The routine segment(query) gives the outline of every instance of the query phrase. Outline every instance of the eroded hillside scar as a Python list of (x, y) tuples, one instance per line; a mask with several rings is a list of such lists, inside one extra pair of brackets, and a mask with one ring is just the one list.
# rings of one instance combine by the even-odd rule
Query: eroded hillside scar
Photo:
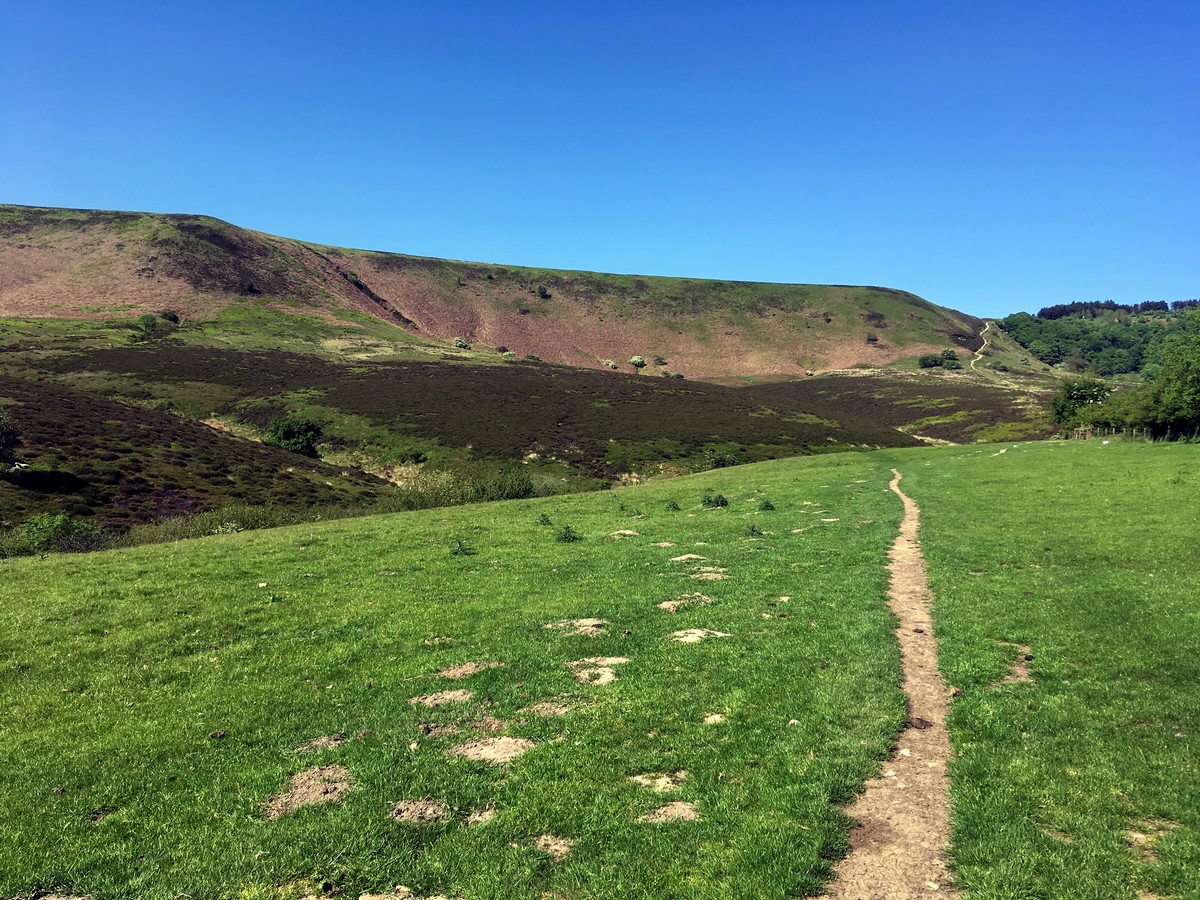
[(949, 699), (938, 669), (937, 648), (931, 620), (932, 595), (928, 587), (924, 562), (917, 539), (920, 509), (898, 486), (902, 475), (894, 468), (890, 487), (901, 499), (905, 508), (900, 530), (889, 554), (889, 604), (898, 621), (897, 630), (902, 659), (902, 688), (907, 695), (908, 717), (891, 758), (884, 764), (882, 776), (868, 782), (864, 793), (845, 811), (861, 823), (850, 832), (851, 853), (838, 865), (828, 896), (850, 900), (881, 900), (933, 896), (955, 896), (944, 856), (949, 834), (949, 803), (946, 770), (951, 748), (945, 724)]

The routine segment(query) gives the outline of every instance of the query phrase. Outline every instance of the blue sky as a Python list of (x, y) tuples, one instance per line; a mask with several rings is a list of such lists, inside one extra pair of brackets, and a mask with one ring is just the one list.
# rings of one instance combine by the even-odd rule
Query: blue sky
[(509, 264), (768, 281), (873, 284), (904, 288), (943, 305), (986, 316), (1077, 300), (1176, 300), (1200, 296), (1200, 2), (1138, 2), (694, 2), (298, 2), (7, 0), (0, 12), (0, 203), (212, 214), (246, 227), (331, 244)]

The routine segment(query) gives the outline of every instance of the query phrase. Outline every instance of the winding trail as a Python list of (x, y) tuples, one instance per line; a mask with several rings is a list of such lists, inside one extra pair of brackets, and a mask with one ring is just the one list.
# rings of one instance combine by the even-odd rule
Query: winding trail
[(992, 321), (987, 321), (980, 334), (984, 341), (979, 350), (975, 352), (974, 356), (970, 362), (970, 368), (976, 371), (976, 362), (981, 359), (990, 342), (986, 336), (988, 331), (992, 325)]
[(882, 777), (873, 779), (846, 812), (861, 823), (850, 832), (851, 852), (836, 867), (836, 875), (827, 895), (840, 900), (902, 900), (910, 898), (957, 897), (943, 854), (949, 838), (949, 802), (946, 769), (951, 749), (945, 722), (948, 709), (948, 693), (938, 671), (937, 650), (930, 612), (933, 598), (927, 583), (924, 562), (917, 540), (919, 508), (898, 488), (902, 475), (894, 468), (890, 488), (902, 499), (905, 510), (899, 533), (889, 554), (889, 605), (898, 620), (897, 632), (902, 656), (902, 687), (908, 698), (908, 718), (891, 759), (884, 764)]

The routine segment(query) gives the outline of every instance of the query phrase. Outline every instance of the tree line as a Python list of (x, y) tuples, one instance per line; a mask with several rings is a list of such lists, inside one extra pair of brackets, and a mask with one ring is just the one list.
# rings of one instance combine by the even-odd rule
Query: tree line
[(1096, 377), (1082, 377), (1065, 382), (1054, 399), (1052, 409), (1056, 421), (1065, 428), (1092, 427), (1123, 429), (1145, 429), (1152, 437), (1171, 439), (1200, 437), (1200, 310), (1191, 310), (1182, 315), (1160, 342), (1154, 364), (1144, 369), (1145, 383), (1118, 390)]

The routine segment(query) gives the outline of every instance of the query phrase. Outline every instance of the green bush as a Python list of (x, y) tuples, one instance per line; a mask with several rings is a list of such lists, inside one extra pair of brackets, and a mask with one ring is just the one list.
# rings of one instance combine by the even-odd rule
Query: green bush
[(7, 413), (0, 409), (0, 463), (7, 464), (13, 461), (15, 448), (20, 442), (19, 429)]
[(720, 494), (713, 495), (705, 494), (702, 500), (702, 505), (706, 508), (713, 509), (728, 507), (728, 502), (727, 498)]
[(764, 498), (760, 503), (758, 508), (762, 511), (771, 511), (775, 509), (775, 507), (772, 502), (768, 499)]
[(555, 541), (563, 543), (569, 543), (581, 541), (583, 538), (571, 525), (563, 525), (555, 534)]
[(455, 337), (453, 340), (453, 345), (458, 349), (462, 349), (467, 350), (471, 349), (471, 345), (464, 337)]
[(928, 354), (919, 356), (918, 363), (921, 368), (931, 368), (940, 367), (944, 364), (944, 360), (939, 354)]
[(268, 426), (263, 443), (311, 458), (319, 458), (316, 446), (323, 436), (323, 427), (319, 422), (304, 416), (296, 415), (281, 419), (273, 420)]
[(640, 355), (636, 355), (630, 358), (629, 363), (632, 366), (638, 369), (644, 368), (647, 364), (647, 363), (644, 357)]
[(93, 549), (99, 546), (103, 537), (103, 530), (93, 523), (76, 520), (66, 512), (54, 513), (44, 513), (27, 520), (17, 531), (17, 541), (26, 547), (25, 553), (41, 553), (57, 551), (71, 551)]

